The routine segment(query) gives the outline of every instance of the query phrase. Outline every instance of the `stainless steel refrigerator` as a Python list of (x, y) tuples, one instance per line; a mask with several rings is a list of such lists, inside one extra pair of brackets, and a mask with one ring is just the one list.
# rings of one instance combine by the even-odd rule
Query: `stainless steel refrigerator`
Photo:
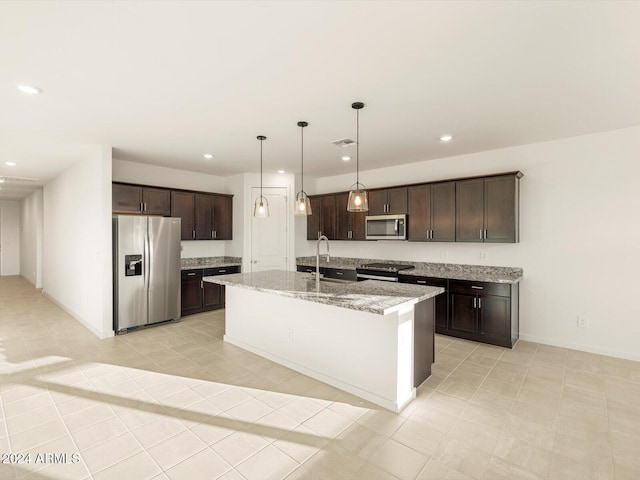
[(180, 262), (180, 218), (125, 215), (113, 216), (113, 229), (114, 329), (116, 333), (124, 333), (134, 328), (172, 320), (180, 320), (180, 285), (181, 281)]

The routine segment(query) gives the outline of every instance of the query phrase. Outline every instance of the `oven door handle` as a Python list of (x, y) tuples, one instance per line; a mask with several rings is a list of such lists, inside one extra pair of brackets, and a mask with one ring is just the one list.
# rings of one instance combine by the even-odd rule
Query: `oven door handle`
[(358, 273), (357, 276), (358, 279), (366, 279), (377, 280), (394, 282), (398, 282), (398, 277), (382, 276), (368, 274)]

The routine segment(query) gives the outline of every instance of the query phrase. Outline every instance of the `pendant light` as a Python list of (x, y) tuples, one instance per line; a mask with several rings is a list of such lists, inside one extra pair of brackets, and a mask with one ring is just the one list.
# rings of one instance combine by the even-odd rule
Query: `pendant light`
[(263, 195), (263, 142), (267, 137), (260, 134), (257, 138), (260, 142), (260, 195), (256, 199), (254, 203), (254, 207), (253, 214), (254, 217), (269, 217), (269, 208), (267, 199)]
[(304, 190), (304, 185), (303, 181), (304, 177), (304, 138), (303, 134), (304, 128), (308, 126), (308, 122), (301, 121), (296, 124), (301, 128), (301, 190), (296, 194), (295, 205), (295, 215), (311, 215), (312, 213), (309, 197)]
[(348, 197), (347, 211), (354, 212), (368, 212), (368, 202), (367, 193), (364, 185), (359, 182), (359, 111), (364, 107), (364, 103), (360, 102), (354, 102), (351, 107), (356, 110), (357, 118), (356, 154), (356, 166), (357, 182), (350, 186), (349, 199)]

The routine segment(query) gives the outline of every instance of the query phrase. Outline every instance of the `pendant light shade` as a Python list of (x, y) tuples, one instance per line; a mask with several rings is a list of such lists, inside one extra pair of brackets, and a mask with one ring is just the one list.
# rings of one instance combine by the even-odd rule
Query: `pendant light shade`
[(301, 121), (296, 124), (301, 128), (301, 190), (296, 194), (295, 205), (295, 215), (311, 215), (312, 213), (309, 197), (304, 190), (304, 128), (308, 126), (308, 122)]
[(267, 199), (263, 195), (263, 147), (263, 142), (267, 137), (260, 134), (257, 138), (260, 142), (260, 194), (254, 202), (253, 217), (269, 217), (269, 207)]
[(367, 193), (364, 185), (359, 182), (359, 111), (364, 107), (364, 103), (360, 102), (354, 102), (351, 107), (356, 110), (357, 120), (356, 151), (356, 166), (357, 182), (350, 186), (349, 199), (348, 197), (347, 211), (354, 212), (368, 212), (368, 202)]

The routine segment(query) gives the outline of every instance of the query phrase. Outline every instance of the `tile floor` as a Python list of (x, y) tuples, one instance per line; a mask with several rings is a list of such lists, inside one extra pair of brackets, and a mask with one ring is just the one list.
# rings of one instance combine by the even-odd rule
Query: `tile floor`
[[(640, 363), (524, 342), (510, 350), (437, 336), (434, 375), (419, 389), (418, 398), (397, 416), (340, 391), (223, 342), (224, 311), (190, 316), (181, 322), (100, 341), (19, 277), (0, 277), (0, 449), (0, 453), (30, 454), (29, 463), (0, 464), (0, 478), (57, 479), (187, 479), (263, 480), (272, 479), (415, 479), (424, 480), (601, 479), (636, 480), (640, 477)], [(17, 458), (4, 456), (3, 460), (15, 462)]]

